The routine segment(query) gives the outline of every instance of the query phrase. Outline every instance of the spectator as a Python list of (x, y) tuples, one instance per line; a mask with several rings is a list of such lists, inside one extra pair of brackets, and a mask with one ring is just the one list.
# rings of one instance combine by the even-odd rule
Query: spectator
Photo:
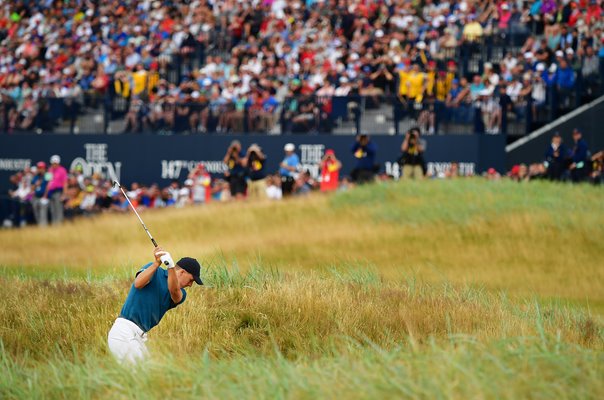
[(242, 200), (245, 196), (247, 187), (246, 180), (246, 175), (243, 163), (244, 162), (245, 154), (242, 150), (241, 143), (235, 139), (231, 143), (224, 157), (223, 161), (227, 166), (228, 170), (225, 174), (225, 179), (228, 181), (231, 195), (231, 197), (237, 200)]
[(26, 169), (11, 176), (11, 182), (13, 189), (9, 190), (10, 204), (10, 213), (9, 220), (4, 222), (6, 225), (24, 227), (27, 223), (27, 217), (29, 200), (32, 194), (32, 189), (31, 182), (33, 175), (30, 168), (26, 168)]
[[(179, 189), (178, 194), (178, 198), (176, 206), (180, 208), (194, 203), (193, 196), (193, 189), (192, 189), (195, 184), (194, 180), (190, 178), (187, 178), (184, 183), (183, 187)], [(204, 197), (205, 199), (205, 194)]]
[(459, 164), (456, 162), (452, 162), (450, 165), (449, 169), (446, 171), (445, 176), (448, 179), (455, 179), (460, 177)]
[(595, 184), (601, 184), (603, 176), (604, 168), (604, 151), (600, 151), (595, 154), (591, 157), (592, 164), (591, 181)]
[(280, 179), (277, 175), (273, 176), (269, 175), (267, 179), (266, 197), (271, 200), (280, 200), (282, 197), (282, 191), (280, 183)]
[(248, 176), (250, 181), (248, 187), (248, 197), (252, 199), (266, 199), (266, 179), (265, 164), (267, 158), (258, 144), (252, 144), (248, 149), (242, 164), (248, 171)]
[(232, 199), (230, 185), (226, 180), (218, 179), (213, 187), (213, 197), (212, 195), (213, 200), (220, 202), (227, 202)]
[(496, 181), (501, 179), (501, 175), (493, 168), (489, 168), (486, 175), (488, 181)]
[[(585, 53), (582, 59), (581, 74), (587, 95), (591, 98), (597, 93), (599, 82), (602, 78), (599, 74), (599, 61), (597, 55), (596, 55), (592, 46), (587, 46), (584, 51)], [(582, 48), (581, 51), (580, 56), (583, 52)]]
[(276, 110), (279, 104), (276, 99), (269, 91), (265, 90), (262, 94), (261, 101), (261, 109), (258, 116), (258, 129), (251, 131), (266, 132), (270, 132), (274, 124)]
[(546, 84), (542, 77), (542, 73), (543, 75), (545, 70), (545, 65), (542, 63), (536, 65), (536, 73), (532, 75), (531, 88), (532, 111), (534, 120), (538, 120), (538, 114), (545, 104), (547, 91)]
[(322, 158), (320, 166), (321, 174), (320, 190), (323, 192), (328, 192), (337, 190), (339, 186), (339, 176), (342, 166), (341, 162), (337, 158), (333, 149), (327, 149), (323, 158)]
[(163, 188), (165, 189), (158, 190), (159, 194), (155, 201), (154, 206), (155, 208), (159, 208), (170, 207), (176, 204), (176, 200), (172, 197), (171, 192), (167, 189), (169, 188)]
[(529, 181), (530, 180), (539, 180), (546, 179), (547, 177), (547, 171), (545, 165), (542, 163), (533, 163), (529, 165), (528, 174)]
[(598, 53), (599, 65), (600, 87), (600, 94), (604, 93), (604, 38), (601, 38), (601, 44)]
[(49, 180), (47, 174), (46, 165), (42, 160), (36, 164), (37, 172), (32, 181), (32, 186), (34, 190), (34, 195), (32, 198), (32, 207), (36, 223), (40, 226), (48, 226), (48, 208), (49, 200), (44, 197)]
[(179, 206), (183, 206), (180, 202), (180, 195), (181, 189), (180, 184), (178, 179), (173, 179), (167, 189), (170, 193), (170, 197), (175, 200), (174, 201), (175, 205), (178, 204)]
[(284, 147), (285, 157), (280, 165), (279, 173), (281, 177), (281, 182), (282, 196), (285, 197), (290, 196), (293, 192), (294, 184), (300, 169), (300, 161), (298, 156), (295, 152), (295, 145), (291, 143), (287, 143)]
[(483, 29), (480, 23), (476, 19), (474, 15), (470, 14), (467, 19), (469, 21), (464, 25), (462, 38), (464, 42), (469, 43), (474, 43), (478, 41), (483, 35)]
[(111, 184), (107, 182), (108, 183), (104, 184), (97, 188), (96, 196), (96, 200), (95, 204), (94, 209), (101, 212), (107, 211), (111, 209), (113, 199), (110, 192)]
[(343, 177), (340, 184), (338, 188), (338, 191), (347, 191), (353, 188), (354, 186), (354, 184), (348, 176), (344, 176), (346, 177)]
[(425, 150), (425, 142), (420, 137), (420, 131), (416, 128), (411, 128), (406, 134), (401, 146), (402, 155), (399, 162), (402, 166), (402, 179), (422, 179), (424, 176), (424, 161), (423, 154)]
[(557, 70), (557, 86), (559, 91), (560, 103), (561, 106), (567, 109), (571, 108), (571, 97), (575, 84), (575, 74), (573, 70), (565, 59), (561, 58), (559, 61), (559, 66)]
[(480, 95), (479, 100), (476, 105), (476, 111), (481, 118), (479, 120), (482, 124), (482, 128), (477, 128), (475, 132), (485, 132), (491, 134), (498, 134), (500, 129), (502, 112), (501, 107), (497, 98), (493, 97), (488, 89), (484, 89), (478, 94)]
[(90, 215), (95, 213), (95, 206), (97, 198), (97, 195), (95, 191), (95, 187), (92, 185), (87, 185), (84, 189), (84, 195), (80, 205), (81, 214), (86, 215)]
[(528, 172), (528, 168), (526, 164), (522, 163), (523, 164), (516, 165), (512, 168), (509, 174), (509, 176), (513, 181), (520, 182), (528, 182), (530, 178)]
[(315, 183), (311, 176), (309, 171), (307, 170), (299, 174), (299, 175), (295, 182), (294, 193), (297, 195), (307, 195), (315, 188)]
[(466, 78), (462, 78), (461, 80), (453, 79), (451, 82), (451, 87), (446, 99), (446, 105), (449, 111), (449, 117), (454, 123), (463, 122), (465, 123), (470, 121), (471, 101), (470, 86)]
[(553, 136), (551, 142), (546, 151), (544, 164), (547, 170), (547, 177), (551, 180), (558, 181), (562, 179), (568, 165), (568, 152), (562, 142), (562, 138), (560, 134), (556, 132)]
[[(189, 192), (185, 194), (185, 200), (177, 204), (183, 205), (188, 203), (189, 199), (195, 204), (209, 203), (211, 201), (212, 193), (212, 186), (211, 188), (212, 181), (211, 176), (206, 169), (204, 163), (198, 163), (195, 169), (190, 172), (187, 180), (191, 182), (185, 182), (185, 186), (189, 189)], [(240, 172), (236, 172), (237, 175)]]
[(51, 165), (49, 170), (51, 177), (46, 189), (44, 197), (49, 200), (49, 204), (52, 224), (57, 225), (62, 223), (64, 217), (63, 198), (63, 194), (67, 184), (68, 175), (66, 169), (60, 165), (61, 159), (59, 155), (53, 155), (50, 159), (50, 163)]
[(85, 195), (85, 194), (80, 187), (75, 176), (72, 175), (68, 177), (63, 197), (64, 198), (64, 202), (63, 206), (64, 210), (64, 214), (67, 219), (71, 219), (75, 217), (80, 215), (82, 211), (80, 207)]
[(590, 158), (587, 144), (582, 137), (582, 133), (579, 129), (574, 129), (573, 134), (574, 146), (571, 152), (571, 163), (569, 167), (571, 178), (573, 182), (580, 182), (587, 178), (589, 174), (589, 160)]
[(377, 171), (378, 167), (375, 161), (377, 146), (372, 142), (367, 134), (361, 134), (356, 136), (355, 141), (351, 148), (351, 152), (357, 160), (355, 167), (352, 172), (351, 175), (353, 182), (358, 183), (363, 183), (372, 182)]

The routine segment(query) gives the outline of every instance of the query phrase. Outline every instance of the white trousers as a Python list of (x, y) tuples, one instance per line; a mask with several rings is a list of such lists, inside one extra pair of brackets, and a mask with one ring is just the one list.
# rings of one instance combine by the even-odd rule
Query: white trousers
[(148, 335), (144, 332), (133, 322), (123, 318), (117, 318), (108, 334), (108, 343), (111, 353), (121, 362), (126, 362), (134, 364), (146, 358), (149, 354), (145, 344)]

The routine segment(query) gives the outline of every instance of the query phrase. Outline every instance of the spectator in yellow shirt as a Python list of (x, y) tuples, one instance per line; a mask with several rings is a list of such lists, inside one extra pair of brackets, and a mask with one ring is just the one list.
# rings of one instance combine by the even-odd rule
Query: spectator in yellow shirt
[(429, 60), (427, 66), (427, 70), (425, 74), (426, 88), (426, 95), (431, 96), (435, 95), (436, 85), (436, 62), (433, 60)]
[(468, 23), (464, 26), (463, 33), (463, 39), (468, 42), (474, 42), (480, 39), (483, 35), (483, 29), (481, 25), (476, 21), (475, 16), (471, 15), (468, 18)]
[(425, 74), (419, 70), (419, 64), (413, 64), (412, 68), (408, 76), (407, 81), (407, 97), (413, 100), (418, 103), (422, 101), (425, 88)]
[(132, 74), (132, 78), (133, 86), (132, 91), (134, 95), (139, 95), (146, 89), (147, 77), (148, 74), (141, 63), (136, 65), (135, 70)]
[(405, 62), (405, 67), (398, 70), (399, 78), (399, 82), (398, 95), (404, 99), (407, 95), (408, 93), (408, 82), (409, 72), (408, 70), (409, 66), (409, 62), (407, 59)]
[(114, 86), (115, 94), (125, 99), (130, 98), (131, 92), (131, 87), (130, 78), (126, 71), (118, 71), (115, 75)]

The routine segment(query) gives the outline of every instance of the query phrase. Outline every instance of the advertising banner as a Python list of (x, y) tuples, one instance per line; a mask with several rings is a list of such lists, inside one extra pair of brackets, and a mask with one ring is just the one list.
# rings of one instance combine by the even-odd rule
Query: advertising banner
[[(315, 177), (319, 175), (319, 163), (327, 149), (333, 149), (343, 165), (343, 175), (349, 174), (355, 166), (355, 159), (351, 151), (355, 138), (351, 136), (252, 136), (244, 135), (200, 136), (122, 135), (21, 135), (1, 135), (0, 140), (0, 191), (4, 195), (8, 192), (10, 175), (40, 161), (48, 162), (51, 155), (56, 154), (61, 156), (63, 166), (69, 169), (81, 166), (85, 175), (99, 173), (106, 177), (117, 179), (125, 185), (135, 182), (146, 184), (156, 183), (167, 186), (173, 178), (184, 182), (190, 170), (201, 161), (215, 178), (221, 176), (226, 168), (222, 160), (232, 140), (240, 140), (244, 149), (253, 143), (260, 145), (267, 156), (267, 166), (270, 173), (276, 172), (284, 156), (283, 148), (286, 143), (294, 143), (304, 169), (309, 171)], [(460, 172), (466, 175), (479, 174), (492, 167), (503, 173), (505, 162), (505, 136), (427, 136), (425, 156), (430, 174), (444, 173), (453, 161), (458, 163)], [(399, 174), (399, 167), (396, 161), (401, 155), (402, 136), (372, 136), (371, 140), (377, 145), (377, 160), (382, 171), (397, 178)]]

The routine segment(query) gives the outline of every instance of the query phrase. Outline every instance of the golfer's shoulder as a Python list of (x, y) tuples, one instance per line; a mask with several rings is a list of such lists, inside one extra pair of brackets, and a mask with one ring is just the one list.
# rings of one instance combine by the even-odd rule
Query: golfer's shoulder
[(153, 265), (153, 262), (150, 262), (142, 266), (139, 270), (139, 271), (143, 271), (147, 269)]
[[(153, 262), (150, 262), (144, 265), (137, 271), (136, 276), (137, 276), (141, 273), (149, 268), (153, 265)], [(159, 267), (155, 273), (156, 275), (158, 272), (159, 271), (163, 271), (163, 269)]]

